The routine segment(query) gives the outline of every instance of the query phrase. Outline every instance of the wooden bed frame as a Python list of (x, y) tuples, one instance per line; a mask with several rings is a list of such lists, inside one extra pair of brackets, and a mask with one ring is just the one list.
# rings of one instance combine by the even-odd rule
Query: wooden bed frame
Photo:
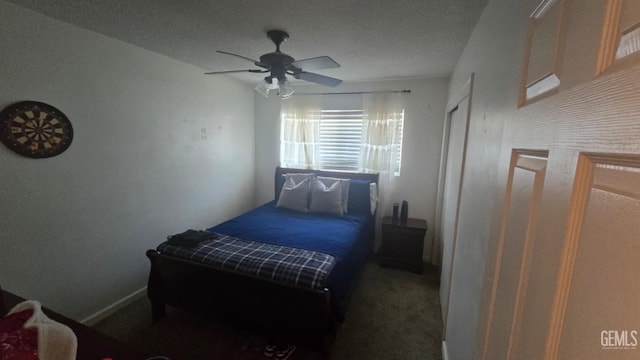
[[(217, 320), (229, 321), (242, 327), (265, 335), (276, 334), (284, 340), (318, 350), (325, 359), (329, 359), (329, 347), (334, 337), (338, 322), (331, 306), (331, 294), (328, 289), (318, 290), (301, 289), (288, 285), (214, 268), (204, 264), (161, 254), (155, 250), (148, 250), (146, 254), (151, 263), (147, 292), (152, 305), (152, 315), (154, 322), (166, 315), (166, 305), (210, 316)], [(275, 172), (274, 185), (277, 194), (280, 176), (287, 173), (315, 173), (320, 176), (348, 178), (378, 183), (378, 174), (370, 174), (282, 168), (278, 167)], [(375, 222), (374, 215), (370, 231), (373, 237)], [(373, 253), (373, 238), (370, 245), (369, 256)]]

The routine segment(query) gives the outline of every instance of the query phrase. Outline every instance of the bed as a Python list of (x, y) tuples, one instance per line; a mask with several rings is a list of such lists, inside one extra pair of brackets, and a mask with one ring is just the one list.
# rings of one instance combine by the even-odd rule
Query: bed
[[(372, 183), (377, 184), (378, 174), (369, 174), (278, 168), (275, 172), (274, 182), (275, 200), (206, 230), (219, 236), (214, 242), (222, 244), (213, 254), (232, 244), (249, 244), (268, 249), (281, 247), (296, 252), (311, 253), (322, 259), (322, 263), (326, 265), (320, 281), (304, 284), (274, 277), (270, 278), (207, 262), (207, 255), (201, 258), (188, 254), (182, 254), (181, 249), (162, 244), (156, 249), (146, 251), (151, 265), (147, 292), (152, 305), (152, 314), (154, 322), (166, 314), (166, 305), (213, 316), (215, 319), (232, 322), (244, 328), (267, 334), (275, 334), (289, 341), (316, 349), (328, 359), (329, 348), (338, 324), (344, 320), (344, 310), (352, 288), (363, 265), (373, 252), (373, 236), (375, 225), (375, 209), (370, 200)], [(348, 211), (342, 215), (297, 211), (276, 206), (286, 173), (313, 173), (317, 176), (350, 179)], [(315, 281), (317, 276), (314, 272), (310, 277)], [(297, 281), (305, 276), (292, 277)]]

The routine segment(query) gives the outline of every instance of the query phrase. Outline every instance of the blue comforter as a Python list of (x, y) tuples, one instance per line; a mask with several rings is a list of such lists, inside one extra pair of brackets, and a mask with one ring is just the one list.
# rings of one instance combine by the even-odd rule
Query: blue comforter
[(275, 207), (275, 200), (213, 227), (207, 230), (247, 240), (316, 251), (334, 256), (338, 260), (329, 278), (329, 286), (332, 296), (332, 302), (339, 315), (343, 314), (344, 303), (358, 271), (372, 250), (373, 235), (371, 231), (372, 215), (365, 213), (349, 213), (342, 216), (314, 213), (305, 213)]

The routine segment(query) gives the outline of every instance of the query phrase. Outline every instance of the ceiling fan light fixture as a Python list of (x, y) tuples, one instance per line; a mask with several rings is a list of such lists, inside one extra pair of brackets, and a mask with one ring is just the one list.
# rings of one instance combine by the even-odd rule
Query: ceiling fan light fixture
[(285, 78), (284, 80), (280, 80), (279, 83), (278, 96), (282, 99), (289, 99), (293, 94), (295, 90), (295, 89)]
[(254, 89), (261, 94), (266, 97), (268, 97), (268, 94), (270, 90), (274, 90), (278, 89), (278, 79), (274, 78), (267, 77), (264, 79), (256, 85)]

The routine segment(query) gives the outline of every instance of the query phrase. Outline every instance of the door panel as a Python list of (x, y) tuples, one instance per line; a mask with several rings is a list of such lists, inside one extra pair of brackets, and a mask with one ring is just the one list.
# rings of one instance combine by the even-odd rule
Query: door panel
[(507, 186), (501, 239), (499, 245), (495, 272), (497, 275), (495, 279), (490, 315), (488, 333), (491, 340), (487, 347), (484, 355), (484, 359), (508, 359), (516, 350), (520, 332), (520, 326), (523, 313), (526, 309), (525, 304), (532, 250), (535, 240), (535, 227), (537, 216), (538, 204), (543, 187), (547, 163), (546, 152), (530, 152), (518, 150), (513, 153)]
[(573, 196), (571, 212), (577, 215), (570, 221), (561, 267), (562, 275), (559, 283), (555, 315), (552, 319), (552, 331), (549, 340), (549, 357), (565, 359), (583, 358), (596, 359), (637, 359), (640, 324), (640, 288), (634, 278), (640, 273), (640, 245), (638, 241), (640, 230), (640, 156), (615, 156), (581, 155)]

